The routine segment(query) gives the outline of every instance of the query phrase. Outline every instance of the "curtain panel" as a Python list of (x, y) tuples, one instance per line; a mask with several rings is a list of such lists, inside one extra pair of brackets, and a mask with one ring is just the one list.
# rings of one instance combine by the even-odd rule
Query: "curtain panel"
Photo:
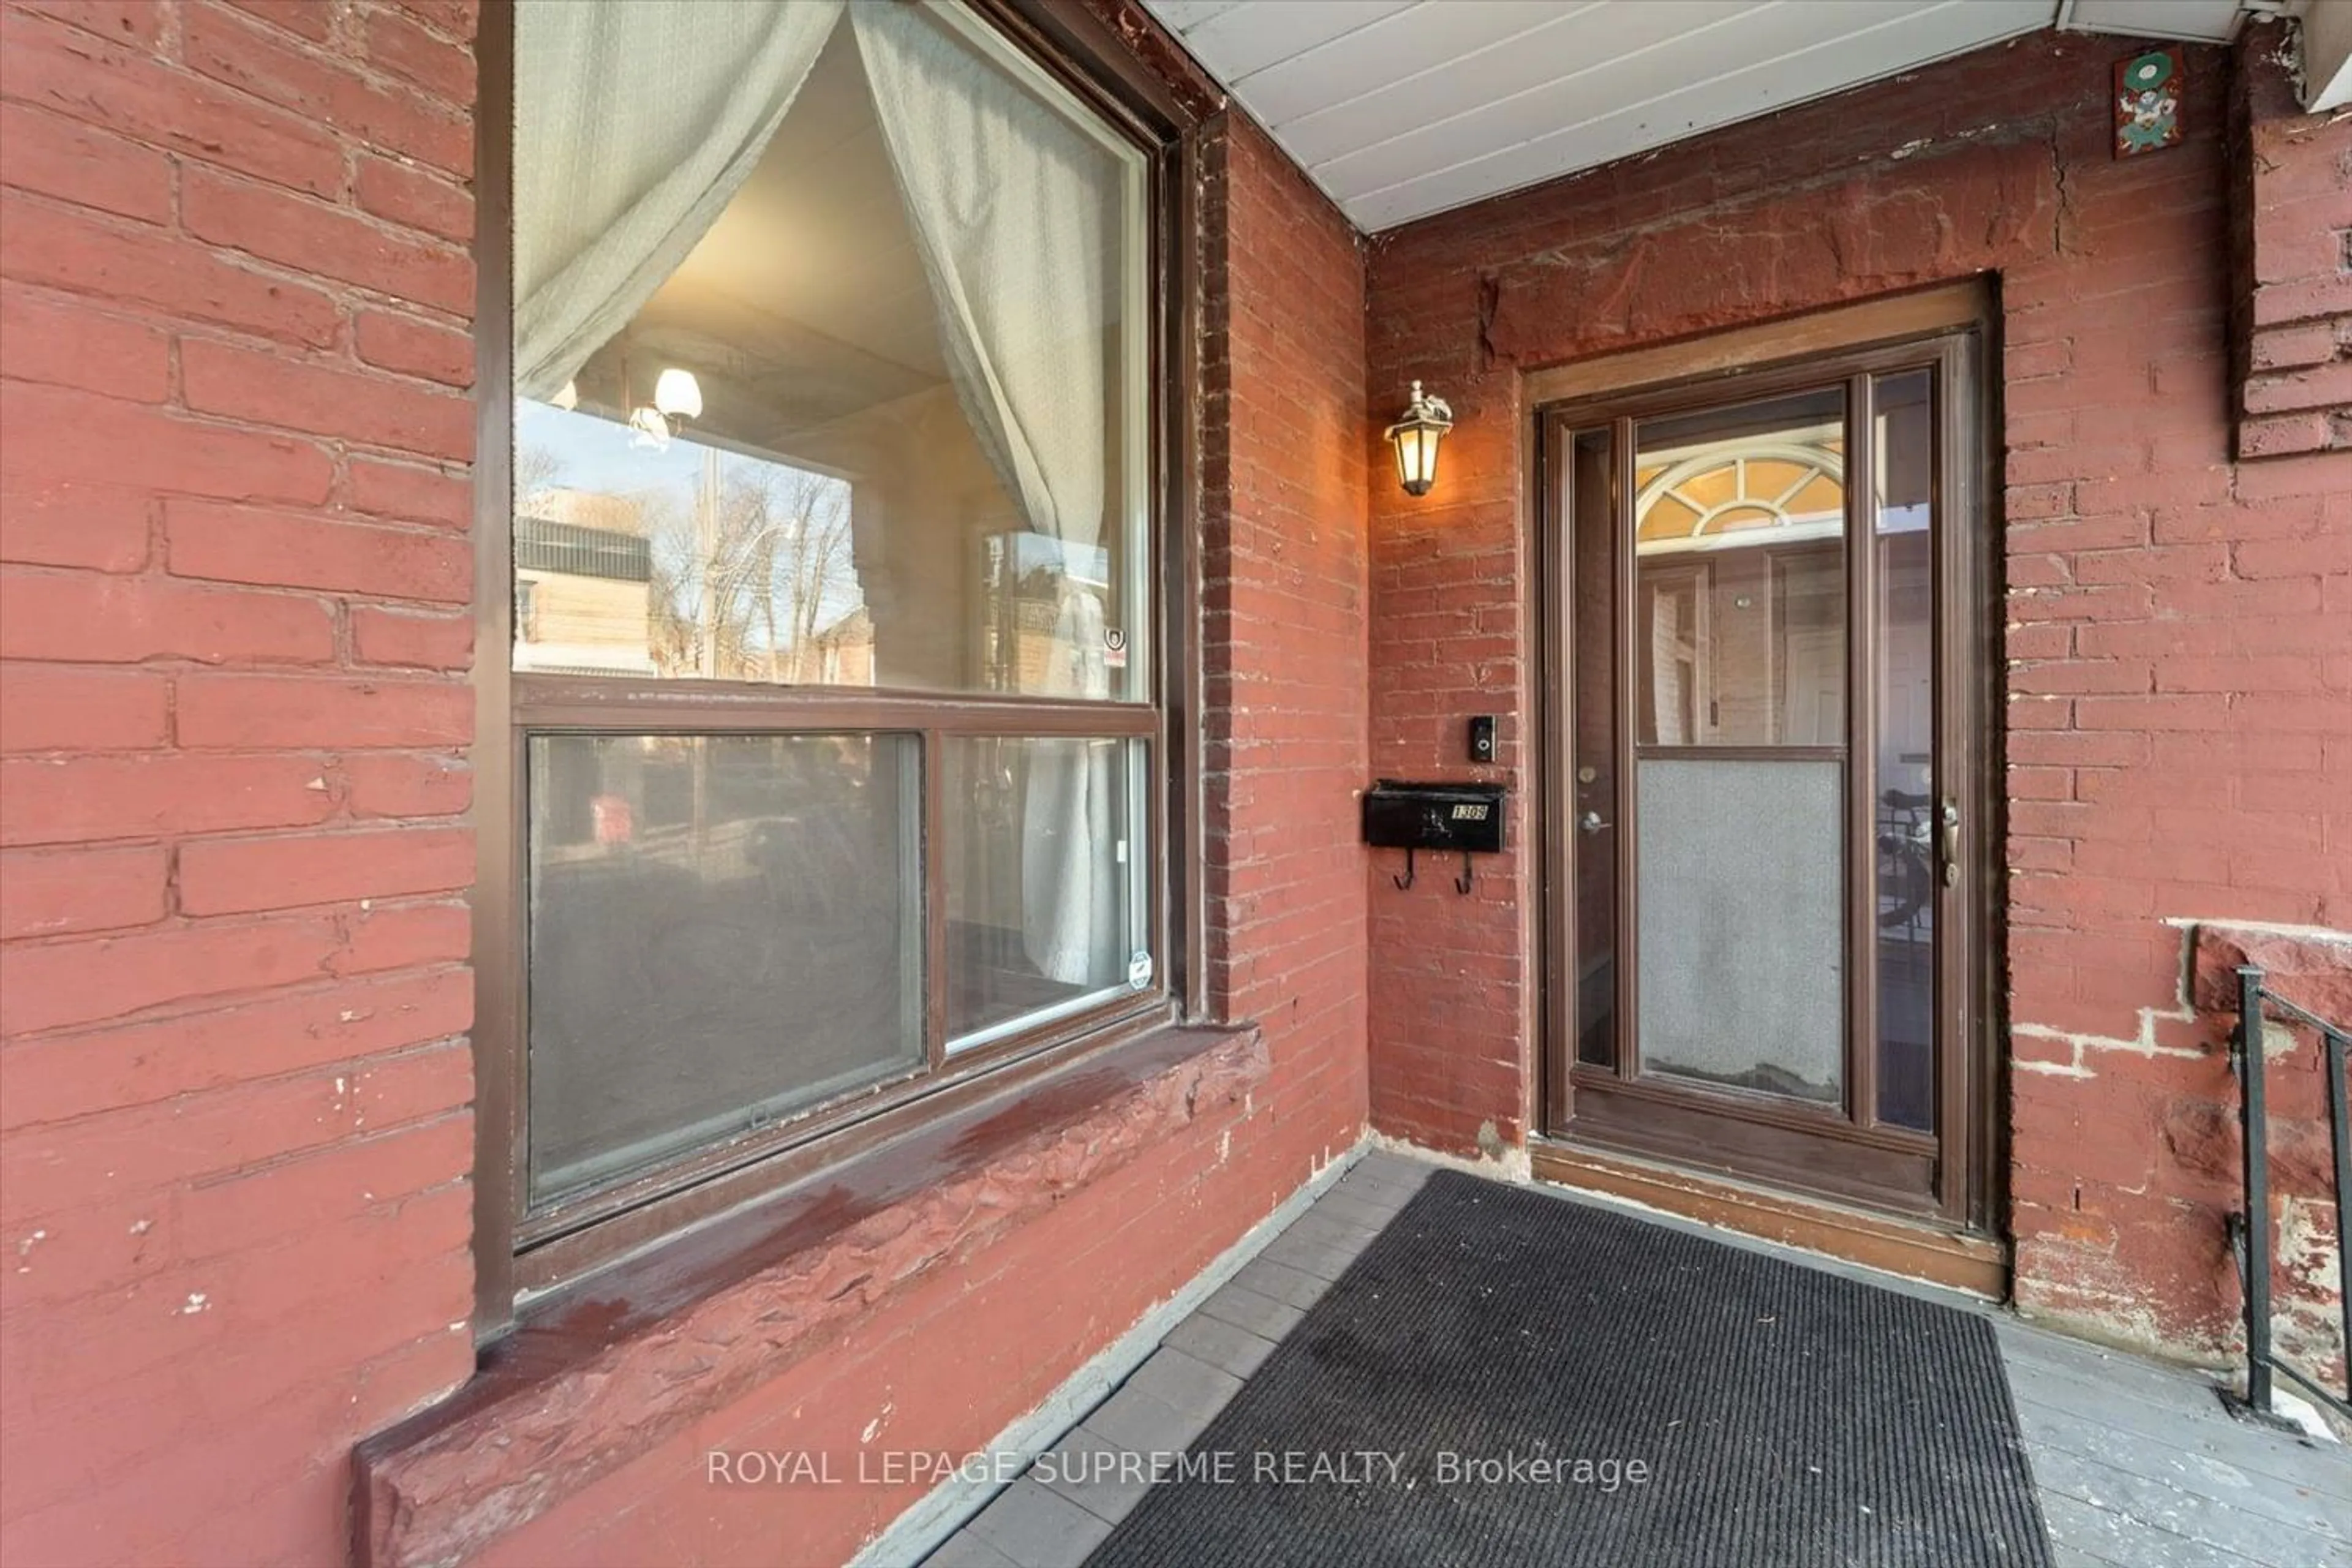
[[(1118, 184), (1106, 154), (1076, 128), (1030, 95), (1008, 91), (1003, 77), (908, 5), (857, 6), (853, 18), (899, 190), (921, 254), (954, 386), (982, 447), (1034, 531), (1063, 542), (1073, 567), (1099, 542), (1108, 491), (1104, 413), (1108, 385), (1103, 342), (1109, 310), (1106, 264), (1118, 232)], [(1060, 740), (1033, 749), (1024, 806), (1024, 948), (1040, 973), (1068, 984), (1102, 984), (1101, 956), (1118, 946), (1110, 762), (1103, 746)], [(1102, 599), (1066, 570), (1057, 616), (1056, 646), (1069, 651), (1038, 696), (1108, 698)]]
[(515, 16), (517, 190), (563, 195), (517, 209), (513, 245), (517, 392), (541, 402), (554, 396), (597, 349), (623, 329), (700, 240), (748, 177), (796, 97), (843, 10), (843, 0), (793, 0), (787, 4), (708, 4), (681, 0), (519, 0)]

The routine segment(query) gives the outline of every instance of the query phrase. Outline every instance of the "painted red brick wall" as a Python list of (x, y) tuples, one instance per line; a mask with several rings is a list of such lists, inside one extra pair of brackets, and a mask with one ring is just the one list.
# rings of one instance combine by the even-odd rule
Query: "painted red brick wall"
[(472, 74), (469, 5), (226, 5), (92, 2), (0, 8), (0, 1555), (23, 1563), (331, 1561), (338, 1551), (351, 1443), (462, 1380), (470, 1365), (468, 940), (469, 543)]
[[(2343, 1384), (2347, 1350), (2343, 1336), (2337, 1256), (2344, 1238), (2332, 1198), (2332, 1147), (2320, 1037), (2274, 1001), (2265, 1001), (2261, 1037), (2266, 1068), (2269, 1170), (2276, 1192), (2271, 1213), (2273, 1347), (2288, 1363), (2330, 1386)], [(2352, 1018), (2352, 932), (2200, 924), (2190, 938), (2189, 999), (2209, 1039), (2225, 1040), (2236, 1026), (2241, 996), (2240, 966), (2259, 968), (2266, 994), (2326, 1020)], [(2168, 1125), (2167, 1143), (2177, 1159), (2225, 1187), (2237, 1179), (2243, 1142), (2227, 1110), (2216, 1106)]]
[(1212, 827), (1208, 853), (1210, 985), (1228, 1017), (1258, 1019), (1314, 1046), (1277, 1062), (1291, 1113), (1361, 1121), (1367, 1102), (1365, 857), (1355, 801), (1369, 767), (1365, 707), (1370, 596), (1367, 582), (1363, 262), (1354, 232), (1255, 125), (1236, 116), (1204, 159), (1203, 224), (1209, 245), (1212, 329), (1202, 349), (1210, 391), (1202, 414), (1211, 476), (1204, 510), (1203, 616), (1208, 677), (1205, 778)]
[(2297, 113), (2294, 53), (2284, 30), (2272, 26), (2252, 30), (2231, 83), (2229, 130), (2232, 163), (2240, 421), (2237, 451), (2248, 458), (2352, 448), (2352, 132), (2339, 116)]
[[(1382, 411), (1418, 376), (1454, 398), (1458, 420), (1437, 490), (1421, 502), (1373, 487), (1373, 771), (1411, 775), (1454, 765), (1464, 713), (1506, 713), (1501, 776), (1532, 799), (1519, 372), (1983, 272), (1999, 279), (2004, 395), (2009, 974), (2018, 1296), (2028, 1307), (2177, 1351), (2211, 1352), (2226, 1338), (2236, 1298), (2221, 1239), (2224, 1184), (2183, 1153), (2185, 1131), (2234, 1102), (2222, 1058), (2183, 999), (2184, 921), (2212, 919), (2352, 927), (2352, 458), (2332, 452), (2233, 463), (2230, 174), (2223, 135), (2229, 54), (2191, 48), (2185, 144), (2128, 162), (2110, 157), (2109, 72), (2130, 41), (2041, 35), (1381, 237), (1370, 263), (1370, 399)], [(1468, 900), (1372, 883), (1372, 1105), (1375, 1126), (1449, 1149), (1518, 1140), (1532, 1100), (1534, 868), (1524, 847)], [(2265, 222), (2305, 236), (2341, 229), (2346, 124), (2272, 138), (2273, 192), (2332, 192)]]
[[(468, 0), (10, 2), (0, 9), (0, 837), (5, 1011), (0, 1022), (0, 1553), (12, 1562), (341, 1562), (348, 1553), (352, 1445), (461, 1384), (470, 1370), (468, 664), (470, 572), (472, 6)], [(614, 1562), (840, 1557), (913, 1499), (915, 1489), (718, 1493), (704, 1481), (703, 1451), (723, 1443), (855, 1449), (868, 1420), (898, 1447), (970, 1447), (998, 1431), (1359, 1137), (1365, 1121), (1363, 868), (1352, 815), (1366, 752), (1362, 268), (1355, 237), (1252, 128), (1227, 127), (1208, 146), (1202, 555), (1208, 599), (1209, 990), (1221, 1015), (1263, 1020), (1263, 1069), (1229, 1099), (1204, 1095), (1138, 1158), (1089, 1178), (1088, 1152), (1028, 1156), (975, 1179), (983, 1212), (1043, 1190), (1040, 1217), (947, 1241), (865, 1295), (853, 1333), (772, 1358), (771, 1379), (614, 1468), (560, 1476), (493, 1558)]]

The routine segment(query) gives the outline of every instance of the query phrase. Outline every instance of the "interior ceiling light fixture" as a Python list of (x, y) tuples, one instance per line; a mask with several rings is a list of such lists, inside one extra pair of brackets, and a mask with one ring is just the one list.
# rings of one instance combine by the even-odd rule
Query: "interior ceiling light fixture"
[(698, 379), (690, 371), (673, 366), (663, 369), (657, 377), (652, 404), (633, 408), (627, 423), (635, 433), (631, 445), (663, 451), (686, 422), (699, 417), (705, 405)]
[(654, 407), (665, 416), (681, 420), (699, 418), (704, 407), (702, 394), (696, 377), (689, 370), (669, 366), (659, 373), (655, 391)]
[(668, 419), (653, 405), (640, 405), (632, 411), (628, 422), (635, 434), (631, 441), (632, 447), (666, 450), (672, 437), (673, 432)]

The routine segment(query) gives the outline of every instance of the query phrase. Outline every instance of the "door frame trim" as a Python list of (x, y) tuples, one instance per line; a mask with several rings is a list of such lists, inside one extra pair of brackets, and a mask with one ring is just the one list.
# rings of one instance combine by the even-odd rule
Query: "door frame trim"
[[(2003, 1069), (1995, 944), (2000, 940), (2002, 808), (1999, 787), (1999, 489), (1994, 483), (1999, 313), (1990, 277), (1527, 373), (1521, 381), (1529, 465), (1528, 612), (1534, 639), (1539, 751), (1532, 760), (1538, 799), (1532, 837), (1542, 896), (1537, 914), (1540, 994), (1535, 1103), (1543, 1134), (1563, 1153), (1573, 1142), (1654, 1161), (1661, 1152), (1577, 1138), (1574, 1112), (1578, 1081), (1600, 1076), (1620, 1092), (1633, 1082), (1575, 1062), (1575, 888), (1569, 755), (1575, 695), (1569, 623), (1574, 552), (1554, 534), (1566, 432), (1609, 424), (1616, 435), (1612, 481), (1628, 484), (1633, 462), (1626, 414), (1735, 401), (1811, 382), (1847, 385), (1937, 341), (1958, 395), (1938, 398), (1938, 489), (1954, 511), (1936, 560), (1934, 621), (1941, 695), (1937, 743), (1952, 752), (1937, 792), (1961, 803), (1963, 887), (1942, 909), (1952, 928), (1940, 946), (1938, 980), (1963, 1047), (1938, 1065), (1936, 1144), (1960, 1170), (1937, 1169), (1931, 1221), (1981, 1236), (1999, 1230)], [(1892, 1128), (1852, 1126), (1858, 1144), (1888, 1152), (1929, 1140)], [(1762, 1125), (1801, 1126), (1772, 1108), (1723, 1095), (1725, 1110)], [(1851, 1017), (1865, 1028), (1875, 1009), (1850, 963)], [(1633, 889), (1619, 887), (1619, 965), (1631, 954), (1625, 906)], [(1850, 672), (1868, 652), (1849, 632), (1849, 701), (1861, 700)], [(1814, 1185), (1762, 1178), (1756, 1184), (1772, 1191)], [(1954, 606), (1972, 607), (1972, 625), (1951, 621)]]
[(2008, 1299), (2011, 1262), (2007, 1247), (1983, 1233), (1942, 1227), (1916, 1218), (1890, 1216), (1818, 1199), (1787, 1194), (1632, 1155), (1583, 1149), (1549, 1138), (1530, 1141), (1530, 1169), (1535, 1179), (1660, 1211), (1765, 1241), (1806, 1250), (2000, 1301)]
[(1790, 362), (1990, 324), (1996, 321), (1990, 275), (1656, 345), (1630, 348), (1523, 374), (1523, 405), (1537, 416), (1556, 405), (1717, 379), (1729, 385)]

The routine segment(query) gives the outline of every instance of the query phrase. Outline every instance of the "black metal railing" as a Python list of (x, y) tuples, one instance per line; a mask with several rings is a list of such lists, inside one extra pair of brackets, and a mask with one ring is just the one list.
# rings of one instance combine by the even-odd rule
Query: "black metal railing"
[[(2241, 1096), (2245, 1208), (2229, 1217), (2230, 1237), (2242, 1287), (2247, 1347), (2247, 1405), (2259, 1414), (2273, 1415), (2273, 1374), (2283, 1374), (2347, 1418), (2352, 1420), (2352, 1109), (2347, 1109), (2347, 1058), (2352, 1058), (2352, 1035), (2268, 989), (2261, 967), (2239, 966), (2239, 1014), (2230, 1057)], [(2340, 1395), (2274, 1353), (2272, 1336), (2273, 1227), (2271, 1224), (2263, 1019), (2266, 1004), (2274, 1013), (2317, 1031), (2327, 1084), (2336, 1217), (2338, 1279), (2347, 1360), (2347, 1386)]]

